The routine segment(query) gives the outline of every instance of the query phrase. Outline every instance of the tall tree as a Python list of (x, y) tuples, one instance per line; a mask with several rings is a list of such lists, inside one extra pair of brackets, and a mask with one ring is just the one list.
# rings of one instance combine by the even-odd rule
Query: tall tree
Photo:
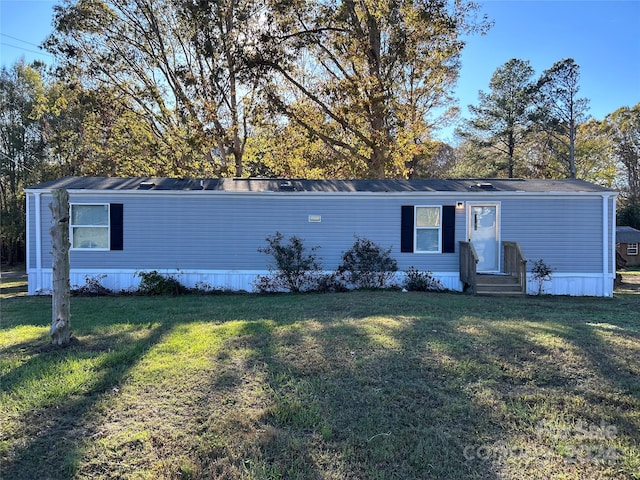
[(59, 175), (129, 176), (146, 175), (169, 175), (176, 171), (185, 170), (170, 153), (165, 144), (154, 135), (146, 122), (140, 122), (129, 99), (123, 97), (116, 91), (105, 87), (89, 90), (73, 79), (51, 81), (47, 86), (47, 110), (44, 134), (49, 147), (51, 168)]
[(25, 234), (24, 187), (29, 183), (37, 181), (46, 157), (46, 145), (42, 133), (42, 114), (45, 107), (45, 89), (41, 70), (43, 66), (38, 64), (28, 65), (21, 61), (9, 69), (3, 66), (0, 70), (0, 214), (2, 225), (0, 236), (2, 257), (10, 264), (20, 260), (20, 252), (24, 250)]
[(335, 157), (352, 164), (367, 177), (404, 176), (420, 144), (429, 140), (436, 117), (436, 111), (450, 105), (452, 87), (457, 80), (460, 64), (459, 59), (464, 43), (461, 34), (482, 31), (487, 28), (486, 19), (476, 20), (477, 5), (463, 0), (457, 2), (416, 0), (401, 2), (394, 0), (312, 0), (305, 2), (289, 2), (274, 0), (265, 22), (269, 26), (255, 60), (269, 72), (271, 81), (266, 91), (270, 101), (277, 109), (325, 143)]
[(613, 149), (615, 157), (622, 167), (624, 174), (623, 190), (625, 199), (625, 203), (619, 213), (622, 223), (640, 228), (640, 102), (632, 107), (623, 107), (608, 115), (605, 119), (605, 123), (613, 144)]
[(513, 178), (516, 165), (517, 151), (529, 132), (532, 112), (534, 105), (535, 83), (533, 79), (534, 71), (529, 62), (518, 59), (511, 59), (495, 71), (489, 83), (490, 92), (479, 91), (479, 101), (477, 106), (471, 105), (469, 107), (472, 117), (458, 132), (462, 137), (468, 139), (479, 148), (489, 148), (495, 151), (504, 162), (504, 169), (509, 178)]
[(616, 155), (614, 153), (614, 143), (606, 128), (606, 122), (597, 121), (593, 118), (578, 125), (577, 138), (575, 152), (576, 177), (608, 187), (616, 187), (617, 165)]
[(409, 178), (444, 178), (449, 175), (456, 162), (456, 153), (453, 147), (443, 142), (437, 141), (429, 141), (431, 142), (421, 144), (421, 150), (419, 154), (414, 154), (412, 163), (409, 170)]
[(579, 124), (587, 119), (588, 99), (584, 98), (578, 98), (580, 73), (578, 65), (571, 57), (557, 62), (550, 68), (545, 71), (538, 82), (538, 124), (548, 138), (547, 146), (553, 154), (565, 168), (567, 177), (576, 178), (575, 150)]
[(322, 141), (297, 124), (270, 115), (265, 119), (256, 119), (253, 135), (248, 139), (246, 153), (247, 173), (251, 176), (259, 176), (289, 178), (352, 178), (358, 176), (358, 172), (350, 170), (348, 163), (332, 157), (332, 153)]
[(477, 144), (465, 138), (461, 138), (459, 142), (455, 146), (453, 154), (454, 158), (452, 164), (448, 170), (447, 176), (457, 178), (491, 178), (504, 176), (504, 162), (496, 158), (496, 156), (490, 148), (478, 148)]
[(246, 133), (246, 116), (251, 107), (254, 84), (243, 62), (243, 49), (250, 45), (253, 25), (260, 20), (253, 10), (258, 4), (248, 0), (185, 1), (181, 0), (64, 0), (63, 5), (55, 7), (54, 33), (47, 41), (48, 49), (59, 57), (65, 75), (79, 78), (85, 87), (101, 87), (119, 92), (115, 99), (123, 99), (123, 108), (131, 109), (163, 145), (163, 150), (176, 160), (172, 174), (181, 175), (189, 171), (193, 162), (208, 157), (213, 171), (220, 175), (242, 175), (242, 158)]
[[(608, 187), (615, 187), (617, 174), (615, 155), (613, 153), (613, 143), (602, 122), (592, 119), (578, 125), (576, 135), (574, 164), (576, 172), (576, 177)], [(523, 167), (521, 171), (525, 177), (542, 178), (567, 178), (567, 166), (562, 157), (558, 157), (550, 144), (552, 140), (545, 131), (535, 131), (528, 136), (523, 148)]]

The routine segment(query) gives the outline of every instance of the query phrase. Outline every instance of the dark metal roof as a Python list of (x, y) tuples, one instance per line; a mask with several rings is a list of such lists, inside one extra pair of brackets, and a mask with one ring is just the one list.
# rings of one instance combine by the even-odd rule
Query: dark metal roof
[(406, 192), (585, 192), (606, 192), (611, 190), (582, 180), (570, 179), (553, 180), (531, 179), (432, 179), (400, 180), (389, 179), (375, 180), (311, 180), (293, 179), (231, 178), (206, 179), (184, 178), (153, 178), (147, 177), (125, 178), (91, 177), (66, 177), (32, 186), (31, 190), (45, 190), (61, 188), (72, 190), (122, 190), (193, 191), (202, 190), (236, 192)]
[(640, 243), (640, 231), (632, 227), (628, 226), (616, 226), (616, 243)]

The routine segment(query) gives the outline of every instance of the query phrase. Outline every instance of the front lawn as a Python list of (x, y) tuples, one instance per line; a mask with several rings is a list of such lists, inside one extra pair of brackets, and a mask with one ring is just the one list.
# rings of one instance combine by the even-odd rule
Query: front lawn
[(482, 479), (640, 479), (640, 296), (628, 294), (611, 299), (545, 297), (491, 298), (462, 295), (363, 291), (338, 294), (72, 298), (72, 320), (76, 341), (63, 351), (48, 347), (49, 298), (11, 298), (2, 300), (0, 339), (0, 454), (2, 478), (13, 479)]

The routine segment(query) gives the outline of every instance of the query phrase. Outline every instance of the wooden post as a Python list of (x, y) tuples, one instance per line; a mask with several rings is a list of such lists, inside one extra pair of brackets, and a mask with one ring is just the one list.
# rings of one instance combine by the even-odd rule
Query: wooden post
[(69, 217), (70, 213), (68, 192), (64, 189), (57, 189), (52, 191), (53, 202), (49, 205), (52, 215), (52, 225), (51, 229), (53, 265), (52, 270), (52, 321), (50, 333), (52, 343), (59, 346), (67, 345), (70, 341), (71, 336), (70, 313), (70, 273), (69, 252), (70, 248), (69, 237)]

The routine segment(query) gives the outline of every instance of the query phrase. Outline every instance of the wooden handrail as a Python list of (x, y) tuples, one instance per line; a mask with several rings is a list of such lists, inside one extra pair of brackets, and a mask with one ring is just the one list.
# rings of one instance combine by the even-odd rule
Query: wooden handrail
[(516, 277), (519, 281), (522, 292), (526, 294), (527, 290), (526, 281), (527, 283), (526, 264), (527, 262), (523, 254), (520, 246), (518, 242), (508, 241), (503, 241), (504, 265), (504, 272), (512, 276)]
[(460, 247), (459, 252), (459, 263), (460, 279), (464, 286), (469, 287), (474, 295), (476, 292), (476, 266), (479, 260), (478, 256), (472, 243), (461, 241), (459, 243)]

